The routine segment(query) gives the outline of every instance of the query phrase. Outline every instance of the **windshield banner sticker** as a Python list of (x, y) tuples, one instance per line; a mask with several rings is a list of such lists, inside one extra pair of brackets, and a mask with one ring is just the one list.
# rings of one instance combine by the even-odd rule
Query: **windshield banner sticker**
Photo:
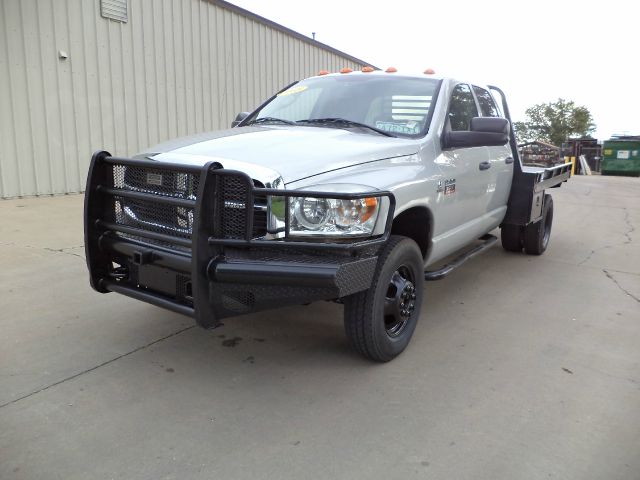
[(378, 129), (392, 133), (412, 134), (416, 134), (420, 132), (420, 127), (418, 123), (414, 121), (404, 122), (400, 123), (396, 122), (376, 121), (375, 125)]

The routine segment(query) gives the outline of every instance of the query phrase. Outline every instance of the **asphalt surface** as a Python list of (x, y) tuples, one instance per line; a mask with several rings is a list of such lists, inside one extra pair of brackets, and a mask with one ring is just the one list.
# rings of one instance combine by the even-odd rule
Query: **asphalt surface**
[(349, 351), (343, 334), (341, 306), (324, 302), (230, 319), (224, 327), (209, 332), (193, 326), (192, 320), (115, 294), (101, 295), (89, 289), (82, 242), (82, 195), (0, 201), (0, 479), (12, 479), (368, 479), (640, 479), (640, 178), (578, 177), (552, 192), (556, 208), (551, 244), (542, 258), (508, 253), (496, 245), (443, 280), (426, 284), (426, 304), (408, 351), (389, 364), (371, 364)]

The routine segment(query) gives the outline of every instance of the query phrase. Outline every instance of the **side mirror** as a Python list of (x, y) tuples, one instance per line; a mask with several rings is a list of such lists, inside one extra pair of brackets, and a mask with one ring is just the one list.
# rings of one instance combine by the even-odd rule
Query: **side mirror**
[(504, 146), (509, 140), (510, 125), (507, 119), (495, 117), (476, 117), (471, 119), (469, 131), (450, 131), (445, 134), (443, 138), (443, 148), (466, 148), (484, 146)]
[(235, 128), (240, 123), (250, 115), (250, 112), (241, 112), (239, 113), (238, 113), (234, 120), (231, 124), (231, 128)]

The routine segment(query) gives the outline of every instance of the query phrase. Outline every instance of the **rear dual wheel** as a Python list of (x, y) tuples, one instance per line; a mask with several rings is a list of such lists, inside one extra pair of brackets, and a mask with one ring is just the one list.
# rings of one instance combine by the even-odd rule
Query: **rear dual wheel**
[(553, 201), (551, 195), (544, 194), (543, 213), (541, 220), (535, 223), (529, 225), (525, 228), (523, 240), (523, 245), (526, 253), (530, 255), (541, 255), (546, 250), (549, 243), (553, 218)]
[(423, 257), (417, 244), (411, 239), (401, 236), (392, 235), (380, 255), (371, 287), (365, 291), (354, 294), (344, 299), (344, 320), (347, 337), (353, 349), (371, 360), (385, 362), (392, 360), (406, 348), (415, 330), (423, 298), (424, 276)]
[(547, 248), (549, 243), (553, 219), (553, 201), (551, 195), (544, 194), (542, 216), (538, 222), (532, 223), (524, 227), (516, 225), (505, 224), (501, 228), (501, 242), (504, 249), (508, 251), (519, 252), (524, 248), (525, 253), (532, 255), (541, 255)]
[(501, 227), (501, 242), (504, 249), (508, 251), (515, 252), (521, 252), (523, 247), (522, 242), (522, 235), (523, 227), (516, 225), (506, 224)]

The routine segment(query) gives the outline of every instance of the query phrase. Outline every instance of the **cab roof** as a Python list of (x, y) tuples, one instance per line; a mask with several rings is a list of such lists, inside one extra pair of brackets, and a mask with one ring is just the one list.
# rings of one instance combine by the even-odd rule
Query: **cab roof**
[(414, 78), (420, 78), (433, 79), (441, 81), (446, 81), (454, 84), (457, 83), (467, 83), (485, 88), (488, 86), (483, 82), (476, 82), (472, 80), (463, 80), (448, 76), (433, 74), (427, 74), (420, 72), (408, 72), (406, 73), (397, 71), (393, 72), (387, 72), (379, 69), (367, 72), (361, 71), (353, 71), (346, 73), (337, 72), (323, 73), (324, 71), (316, 75), (307, 78), (351, 76), (357, 77), (372, 76), (391, 77)]
[(345, 76), (393, 76), (400, 77), (423, 78), (430, 78), (440, 80), (447, 78), (445, 77), (433, 74), (415, 73), (386, 72), (383, 70), (375, 70), (370, 72), (356, 71), (342, 73), (342, 72), (321, 73), (307, 78), (314, 78), (324, 76), (328, 77)]

